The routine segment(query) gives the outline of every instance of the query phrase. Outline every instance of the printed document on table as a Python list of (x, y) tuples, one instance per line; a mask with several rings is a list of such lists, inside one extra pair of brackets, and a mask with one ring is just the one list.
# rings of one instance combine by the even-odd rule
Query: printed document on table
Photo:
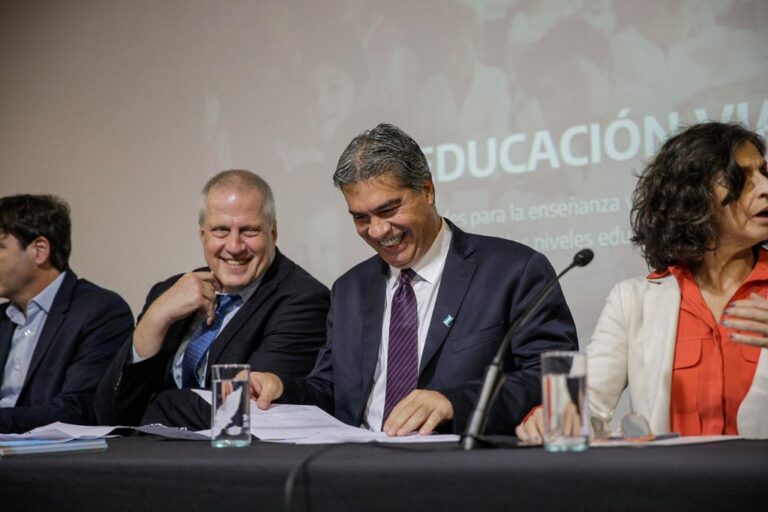
[(39, 427), (22, 434), (0, 434), (0, 441), (7, 441), (31, 439), (37, 440), (60, 441), (67, 441), (75, 439), (82, 440), (90, 440), (108, 437), (118, 437), (109, 435), (112, 430), (124, 427), (108, 426), (90, 426), (76, 425), (60, 422), (56, 422), (51, 424)]
[(131, 427), (135, 430), (147, 434), (155, 435), (167, 438), (174, 439), (198, 441), (210, 441), (211, 437), (210, 430), (198, 431), (192, 431), (185, 428), (174, 427), (170, 427), (160, 424), (148, 424), (136, 427)]
[[(454, 435), (432, 435), (426, 436), (416, 435), (397, 437), (391, 437), (381, 432), (375, 432), (347, 425), (315, 406), (308, 406), (284, 404), (273, 404), (266, 410), (259, 409), (255, 401), (251, 399), (251, 433), (262, 441), (281, 442), (300, 444), (319, 444), (357, 442), (361, 443), (370, 442), (404, 443), (423, 442), (458, 442), (459, 437)], [(194, 390), (198, 395), (209, 403), (212, 399), (210, 391)]]
[(418, 435), (391, 437), (382, 432), (375, 432), (347, 425), (315, 406), (308, 406), (277, 404), (266, 410), (260, 410), (252, 400), (251, 409), (251, 433), (263, 441), (286, 442), (298, 444), (311, 444), (384, 442), (390, 443), (429, 442), (458, 442), (459, 436), (443, 435), (434, 435), (424, 436)]
[(120, 426), (90, 426), (76, 425), (59, 422), (39, 427), (22, 434), (0, 434), (0, 443), (20, 441), (53, 442), (61, 443), (76, 440), (80, 441), (110, 438), (120, 436), (109, 433), (117, 429), (131, 429), (146, 433), (170, 438), (196, 440), (210, 440), (210, 432), (197, 433), (183, 429), (155, 424), (136, 427)]
[(741, 436), (733, 435), (710, 435), (708, 436), (678, 436), (670, 438), (663, 438), (658, 440), (646, 441), (616, 440), (594, 441), (590, 443), (590, 448), (623, 447), (640, 447), (677, 446), (695, 444), (700, 444), (729, 441), (743, 439)]

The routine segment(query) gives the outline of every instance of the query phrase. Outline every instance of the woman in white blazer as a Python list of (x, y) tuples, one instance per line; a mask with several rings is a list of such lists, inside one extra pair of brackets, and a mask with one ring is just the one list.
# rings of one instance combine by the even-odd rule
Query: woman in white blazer
[[(670, 432), (673, 414), (678, 426), (686, 424), (680, 406), (673, 412), (671, 396), (679, 402), (701, 394), (701, 389), (688, 389), (688, 395), (681, 394), (680, 386), (706, 387), (713, 383), (682, 379), (685, 369), (700, 364), (702, 348), (719, 348), (722, 362), (725, 349), (738, 367), (755, 372), (742, 401), (736, 404), (738, 433), (746, 437), (768, 437), (768, 348), (757, 349), (753, 346), (768, 347), (768, 252), (761, 246), (768, 238), (768, 171), (766, 167), (764, 138), (736, 124), (703, 123), (685, 129), (667, 141), (641, 175), (633, 196), (632, 220), (633, 240), (654, 272), (618, 283), (611, 291), (588, 346), (588, 397), (591, 415), (609, 422), (623, 391), (628, 387), (632, 412), (645, 416), (654, 434)], [(538, 408), (515, 430), (520, 440), (541, 443), (542, 418)], [(710, 336), (692, 345), (678, 343), (678, 339), (685, 340), (687, 324), (698, 328), (705, 319), (713, 325)], [(722, 381), (729, 386), (735, 378), (723, 369)]]

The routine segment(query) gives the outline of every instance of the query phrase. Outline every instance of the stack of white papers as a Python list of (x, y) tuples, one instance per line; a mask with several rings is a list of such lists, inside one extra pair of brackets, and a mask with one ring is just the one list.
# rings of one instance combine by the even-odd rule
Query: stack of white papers
[(19, 454), (93, 450), (105, 450), (107, 446), (106, 441), (102, 440), (116, 427), (105, 427), (83, 426), (57, 422), (45, 426), (39, 427), (23, 434), (0, 434), (0, 456), (14, 455)]
[(383, 442), (388, 443), (433, 442), (458, 442), (459, 437), (454, 435), (415, 435), (392, 437), (382, 432), (374, 432), (345, 424), (317, 407), (281, 404), (272, 405), (268, 410), (260, 410), (252, 400), (251, 405), (251, 434), (264, 441), (285, 442), (297, 444), (311, 444)]
[[(370, 442), (391, 443), (459, 442), (459, 435), (413, 435), (397, 437), (391, 437), (382, 432), (375, 432), (347, 425), (315, 406), (307, 406), (280, 404), (274, 404), (267, 410), (260, 410), (253, 399), (250, 404), (251, 410), (251, 434), (263, 441), (303, 444), (364, 443)], [(92, 440), (115, 436), (109, 435), (113, 430), (121, 428), (131, 428), (146, 433), (172, 438), (194, 440), (206, 440), (211, 438), (210, 429), (196, 432), (160, 425), (148, 425), (140, 427), (108, 426), (82, 426), (58, 422), (35, 429), (23, 434), (0, 434), (0, 442), (28, 440), (49, 441)], [(206, 402), (211, 403), (211, 391), (195, 390)]]
[[(368, 442), (397, 443), (448, 442), (458, 443), (459, 435), (415, 435), (391, 437), (382, 432), (375, 432), (347, 425), (315, 406), (307, 406), (283, 404), (273, 404), (266, 410), (259, 409), (255, 401), (251, 400), (251, 434), (263, 441), (280, 442), (300, 444), (364, 443)], [(211, 403), (211, 391), (195, 390), (206, 402)]]
[(665, 437), (657, 440), (647, 441), (636, 441), (619, 439), (615, 440), (594, 441), (590, 443), (590, 448), (620, 447), (636, 447), (673, 446), (722, 442), (742, 439), (742, 436), (728, 435), (711, 435), (707, 436), (687, 436)]
[(109, 437), (118, 437), (109, 435), (112, 430), (125, 427), (107, 426), (88, 426), (76, 425), (59, 422), (56, 422), (51, 424), (39, 427), (22, 434), (0, 434), (0, 442), (7, 441), (30, 440), (58, 441), (63, 442), (76, 439), (81, 440), (88, 440), (99, 439)]

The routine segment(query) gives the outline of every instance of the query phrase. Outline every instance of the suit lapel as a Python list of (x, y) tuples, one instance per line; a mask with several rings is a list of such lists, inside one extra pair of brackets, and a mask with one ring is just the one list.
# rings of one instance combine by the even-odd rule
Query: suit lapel
[(77, 281), (77, 277), (70, 269), (67, 273), (55, 297), (50, 311), (48, 314), (33, 354), (25, 380), (25, 386), (30, 381), (45, 355), (53, 343), (60, 328), (66, 319), (69, 309), (71, 300)]
[(387, 268), (383, 261), (379, 260), (367, 281), (367, 286), (364, 293), (365, 297), (362, 314), (363, 322), (361, 338), (361, 376), (365, 388), (362, 396), (366, 397), (370, 394), (372, 385), (382, 337), (382, 325), (383, 319), (387, 277)]
[(648, 280), (649, 289), (643, 300), (643, 310), (644, 330), (641, 336), (643, 347), (643, 364), (646, 375), (645, 381), (648, 385), (648, 395), (650, 415), (648, 419), (653, 430), (662, 432), (669, 429), (669, 413), (671, 386), (671, 378), (681, 297), (675, 276), (668, 276), (657, 280)]
[(421, 374), (441, 347), (449, 333), (463, 301), (476, 268), (476, 265), (470, 256), (475, 250), (468, 244), (463, 232), (452, 224), (452, 239), (444, 268), (442, 273), (441, 282), (422, 354), (419, 371), (419, 376)]

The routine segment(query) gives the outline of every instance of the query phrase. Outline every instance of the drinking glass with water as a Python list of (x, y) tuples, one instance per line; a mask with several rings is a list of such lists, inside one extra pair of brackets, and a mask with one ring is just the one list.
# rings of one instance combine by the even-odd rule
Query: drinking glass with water
[(586, 395), (586, 355), (573, 351), (551, 351), (541, 354), (543, 409), (543, 429), (544, 447), (549, 451), (578, 451), (587, 449), (589, 432)]
[(248, 364), (225, 364), (212, 366), (212, 408), (211, 431), (212, 447), (237, 447), (251, 445), (250, 423), (249, 377), (250, 369)]

